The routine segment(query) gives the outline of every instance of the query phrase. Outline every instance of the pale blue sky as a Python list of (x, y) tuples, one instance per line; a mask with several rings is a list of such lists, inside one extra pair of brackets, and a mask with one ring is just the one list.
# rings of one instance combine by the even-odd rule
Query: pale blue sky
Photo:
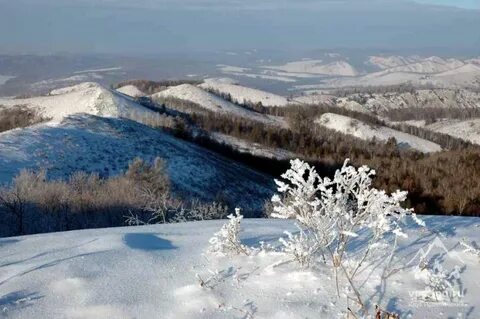
[(431, 4), (422, 4), (405, 0), (14, 0), (0, 0), (0, 53), (47, 53), (64, 51), (78, 53), (117, 53), (133, 55), (177, 51), (187, 52), (202, 51), (259, 49), (304, 50), (337, 48), (384, 49), (446, 48), (461, 51), (480, 49), (480, 10), (454, 8), (447, 5), (455, 3), (457, 7), (476, 8), (480, 0), (417, 0)]
[(480, 0), (415, 0), (418, 2), (428, 4), (444, 5), (448, 6), (452, 6), (461, 8), (474, 9), (480, 10)]

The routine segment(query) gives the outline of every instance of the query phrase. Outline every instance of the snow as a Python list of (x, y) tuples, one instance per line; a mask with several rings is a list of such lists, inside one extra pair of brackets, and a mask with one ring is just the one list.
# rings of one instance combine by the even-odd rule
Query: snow
[(294, 101), (303, 104), (323, 104), (330, 105), (334, 104), (336, 99), (334, 96), (325, 94), (304, 94), (306, 95), (299, 96), (294, 98)]
[(391, 68), (405, 65), (411, 63), (417, 62), (419, 60), (411, 57), (395, 56), (389, 56), (385, 57), (381, 56), (370, 56), (367, 62), (383, 70)]
[(404, 83), (411, 83), (415, 85), (430, 85), (440, 88), (451, 88), (478, 87), (480, 79), (480, 66), (475, 64), (475, 60), (470, 60), (462, 61), (454, 58), (444, 59), (435, 56), (427, 58), (392, 56), (390, 57), (370, 57), (366, 64), (370, 64), (375, 66), (381, 70), (360, 76), (344, 77), (337, 77), (330, 79), (323, 80), (317, 85), (312, 84), (296, 86), (295, 89), (318, 89), (348, 87), (356, 87), (377, 86), (396, 85)]
[(322, 60), (301, 60), (287, 63), (283, 65), (277, 66), (266, 66), (263, 68), (282, 71), (290, 73), (302, 73), (319, 75), (340, 76), (355, 76), (359, 74), (352, 65), (345, 61), (335, 61), (330, 63), (324, 64)]
[(217, 90), (223, 93), (230, 94), (233, 100), (237, 101), (241, 103), (246, 100), (255, 103), (261, 102), (263, 106), (286, 106), (290, 103), (287, 98), (279, 95), (256, 89), (230, 83), (226, 82), (225, 80), (219, 81), (212, 79), (208, 80), (199, 86), (206, 89), (208, 88)]
[(355, 94), (346, 98), (340, 98), (336, 101), (338, 105), (343, 100), (350, 100), (349, 103), (357, 103), (351, 99), (358, 98), (367, 100), (362, 107), (374, 113), (379, 113), (393, 109), (406, 108), (412, 107), (415, 108), (466, 108), (480, 108), (480, 94), (473, 91), (461, 89), (454, 90), (452, 89), (435, 89), (433, 90), (416, 90), (413, 92), (390, 92), (382, 94)]
[(444, 119), (435, 122), (431, 124), (426, 125), (425, 121), (406, 121), (402, 123), (414, 126), (422, 127), (432, 131), (442, 133), (468, 141), (472, 143), (480, 145), (480, 119), (462, 120), (448, 119)]
[(423, 58), (416, 56), (410, 56), (406, 57), (400, 56), (390, 56), (386, 57), (376, 56), (370, 56), (368, 62), (368, 63), (374, 65), (383, 70), (388, 70), (391, 72), (402, 72), (425, 73), (438, 73), (462, 67), (465, 63), (457, 59), (449, 58), (451, 59), (444, 59), (436, 56), (432, 56), (427, 58)]
[(375, 127), (356, 119), (341, 115), (330, 113), (326, 113), (316, 120), (317, 123), (330, 129), (365, 140), (371, 140), (374, 138), (381, 141), (386, 141), (391, 138), (395, 138), (400, 146), (414, 149), (425, 153), (442, 151), (440, 145), (417, 137), (409, 134), (405, 133), (386, 127), (381, 126)]
[(456, 69), (443, 72), (438, 74), (434, 76), (432, 82), (440, 85), (461, 86), (466, 86), (464, 87), (473, 86), (478, 86), (480, 83), (480, 66), (470, 63)]
[[(0, 274), (0, 313), (9, 318), (115, 318), (119, 319), (146, 318), (188, 319), (217, 318), (346, 318), (338, 314), (345, 309), (345, 300), (336, 298), (332, 274), (327, 268), (301, 269), (296, 264), (285, 262), (285, 254), (278, 252), (263, 252), (250, 256), (232, 256), (224, 257), (206, 253), (210, 237), (222, 227), (224, 220), (175, 224), (76, 231), (0, 239), (0, 262), (2, 270)], [(476, 218), (422, 216), (429, 230), (421, 232), (408, 229), (409, 238), (400, 240), (398, 250), (398, 271), (388, 278), (388, 285), (375, 286), (381, 274), (377, 262), (368, 259), (370, 270), (363, 275), (367, 278), (362, 288), (372, 304), (378, 303), (385, 309), (401, 313), (401, 318), (476, 318), (480, 316), (480, 283), (477, 279), (480, 268), (478, 257), (464, 251), (458, 244), (464, 237), (469, 242), (480, 240), (479, 233), (480, 220)], [(446, 263), (462, 266), (461, 283), (466, 292), (459, 302), (426, 302), (416, 299), (425, 286), (413, 264), (419, 251), (439, 253)], [(276, 245), (284, 230), (294, 233), (298, 230), (290, 220), (242, 220), (242, 244), (259, 247), (261, 241)], [(205, 281), (210, 278), (209, 287), (200, 287), (199, 278)], [(440, 241), (448, 251), (439, 250), (433, 243)]]
[(401, 72), (424, 73), (439, 73), (444, 72), (462, 67), (464, 64), (463, 62), (455, 59), (444, 60), (440, 58), (436, 57), (431, 57), (424, 60), (418, 62), (395, 67), (388, 70), (394, 72)]
[(127, 85), (117, 89), (116, 91), (131, 97), (141, 97), (146, 95), (145, 93), (139, 90), (136, 86), (132, 85)]
[(299, 157), (299, 156), (289, 151), (279, 148), (272, 148), (256, 143), (249, 142), (235, 137), (215, 132), (210, 134), (214, 139), (221, 143), (232, 146), (240, 152), (245, 153), (251, 154), (255, 156), (263, 157), (272, 159), (283, 160), (291, 159)]
[(45, 117), (52, 118), (53, 121), (58, 122), (70, 115), (78, 113), (85, 113), (97, 115), (117, 117), (126, 116), (134, 112), (141, 114), (150, 114), (151, 112), (125, 96), (109, 90), (96, 83), (90, 82), (86, 82), (74, 86), (53, 90), (48, 96), (44, 96), (22, 99), (6, 99), (0, 98), (0, 104), (9, 107), (14, 107), (18, 105), (25, 105), (29, 107), (38, 109)]
[(264, 201), (272, 192), (272, 183), (271, 179), (240, 164), (187, 142), (176, 138), (160, 130), (151, 128), (126, 119), (107, 118), (84, 114), (68, 116), (60, 123), (46, 123), (23, 129), (8, 131), (0, 134), (0, 183), (8, 182), (23, 168), (37, 169), (42, 168), (47, 169), (48, 175), (53, 178), (66, 178), (76, 171), (96, 172), (101, 176), (112, 176), (124, 171), (136, 156), (151, 162), (156, 156), (166, 160), (167, 170), (176, 194), (180, 195), (196, 197), (202, 200), (214, 201), (220, 195), (231, 203), (240, 204), (249, 212), (260, 211)]
[(210, 111), (233, 115), (250, 119), (268, 124), (285, 126), (285, 122), (280, 117), (267, 116), (244, 108), (234, 104), (199, 87), (189, 84), (181, 84), (183, 85), (174, 86), (160, 92), (152, 95), (153, 101), (157, 98), (173, 97), (174, 98), (185, 100), (195, 103), (204, 108)]

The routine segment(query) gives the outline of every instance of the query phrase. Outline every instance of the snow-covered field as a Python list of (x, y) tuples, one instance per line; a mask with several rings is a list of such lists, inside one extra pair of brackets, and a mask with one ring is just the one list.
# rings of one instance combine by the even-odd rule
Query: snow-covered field
[(40, 113), (56, 122), (60, 121), (67, 116), (79, 113), (86, 113), (95, 115), (119, 117), (128, 115), (133, 112), (141, 114), (149, 114), (152, 112), (137, 104), (129, 98), (125, 96), (109, 90), (96, 83), (91, 82), (87, 82), (73, 86), (50, 91), (50, 95), (23, 99), (10, 99), (0, 98), (0, 104), (9, 107), (14, 107), (18, 105), (22, 105), (37, 109)]
[[(149, 226), (88, 230), (0, 239), (0, 313), (2, 317), (15, 319), (34, 318), (116, 319), (145, 318), (253, 318), (257, 319), (274, 318), (284, 319), (309, 318), (346, 318), (338, 313), (347, 310), (344, 296), (337, 300), (333, 275), (327, 267), (304, 269), (289, 261), (282, 252), (263, 251), (251, 256), (223, 257), (206, 252), (209, 245), (209, 238), (218, 230), (224, 221), (209, 221)], [(383, 250), (379, 249), (375, 255), (378, 259), (367, 260), (368, 268), (364, 275), (367, 279), (360, 289), (371, 306), (378, 304), (384, 309), (399, 313), (402, 318), (480, 318), (479, 279), (480, 257), (464, 251), (458, 242), (464, 238), (468, 242), (479, 242), (480, 219), (473, 218), (424, 216), (428, 230), (409, 229), (409, 239), (400, 239), (395, 264), (396, 270), (383, 285), (380, 279)], [(418, 299), (425, 287), (422, 271), (418, 270), (419, 252), (425, 253), (426, 260), (439, 257), (446, 268), (457, 266), (461, 269), (459, 283), (463, 293), (457, 301), (423, 301)], [(297, 231), (292, 221), (258, 220), (243, 220), (241, 238), (245, 245), (259, 247), (261, 241), (276, 246), (284, 230)], [(209, 282), (202, 287), (200, 281)]]
[(365, 140), (369, 140), (376, 139), (382, 141), (386, 141), (393, 137), (401, 147), (410, 148), (426, 153), (441, 151), (441, 147), (437, 144), (406, 133), (401, 132), (390, 128), (381, 126), (375, 127), (356, 119), (341, 115), (330, 113), (324, 113), (316, 122), (319, 124), (333, 130)]
[(218, 79), (208, 79), (200, 85), (201, 88), (218, 90), (219, 91), (226, 94), (230, 94), (233, 100), (242, 103), (245, 101), (250, 101), (254, 103), (258, 103), (261, 102), (263, 106), (285, 106), (291, 103), (286, 97), (264, 91), (243, 86), (235, 84), (233, 80), (231, 81), (224, 79), (216, 80)]

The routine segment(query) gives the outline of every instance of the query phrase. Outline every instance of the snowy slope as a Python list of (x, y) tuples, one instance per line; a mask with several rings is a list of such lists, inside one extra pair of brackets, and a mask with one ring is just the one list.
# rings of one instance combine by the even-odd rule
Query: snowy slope
[(439, 65), (431, 61), (425, 61), (418, 63), (386, 69), (361, 76), (353, 77), (338, 77), (321, 81), (321, 83), (316, 85), (308, 85), (296, 86), (297, 89), (315, 89), (329, 88), (352, 87), (381, 86), (392, 85), (396, 85), (404, 83), (410, 83), (414, 85), (430, 85), (439, 88), (453, 88), (478, 87), (480, 82), (480, 66), (471, 63), (465, 64), (457, 60), (448, 60), (443, 64)]
[(145, 96), (146, 94), (138, 89), (136, 86), (132, 85), (126, 85), (115, 90), (117, 91), (128, 96), (133, 97), (138, 97)]
[(480, 86), (480, 65), (477, 65), (469, 63), (471, 64), (466, 64), (459, 68), (443, 72), (435, 75), (432, 80), (433, 83), (439, 85), (462, 86)]
[(398, 122), (414, 126), (421, 127), (437, 132), (445, 134), (465, 140), (480, 145), (480, 119), (463, 120), (449, 119), (444, 119), (431, 124), (426, 125), (425, 121), (412, 121)]
[(341, 115), (330, 113), (324, 113), (317, 121), (319, 124), (342, 133), (350, 135), (365, 140), (370, 140), (374, 138), (381, 141), (386, 141), (394, 136), (400, 146), (417, 150), (425, 153), (441, 151), (441, 147), (437, 144), (400, 131), (394, 130), (390, 128), (381, 126), (377, 127), (374, 127), (356, 119)]
[(387, 69), (405, 65), (408, 64), (418, 62), (419, 58), (412, 57), (394, 56), (370, 56), (367, 62), (365, 63), (368, 63), (377, 67), (381, 69)]
[(216, 200), (220, 196), (229, 200), (242, 203), (248, 211), (259, 210), (263, 207), (263, 201), (271, 192), (272, 183), (271, 179), (233, 161), (162, 132), (126, 119), (106, 118), (83, 114), (67, 117), (59, 124), (47, 123), (19, 130), (8, 131), (0, 134), (0, 182), (9, 182), (21, 168), (46, 168), (51, 177), (66, 177), (76, 171), (98, 172), (102, 176), (114, 175), (127, 168), (129, 162), (137, 156), (151, 161), (158, 156), (166, 160), (169, 174), (175, 191), (180, 195), (192, 196), (211, 201)]
[(25, 105), (29, 107), (38, 109), (45, 117), (51, 118), (57, 123), (67, 116), (78, 113), (86, 113), (96, 115), (118, 117), (127, 116), (132, 113), (148, 114), (152, 112), (144, 108), (129, 98), (113, 91), (108, 90), (96, 83), (87, 82), (78, 85), (54, 90), (47, 96), (43, 96), (24, 99), (4, 99), (0, 98), (0, 105), (4, 105), (8, 107), (13, 107), (17, 105)]
[(480, 108), (480, 94), (473, 91), (461, 89), (456, 90), (448, 89), (438, 89), (434, 90), (417, 90), (412, 93), (408, 92), (398, 93), (394, 92), (382, 94), (372, 94), (365, 95), (359, 94), (359, 96), (368, 98), (364, 106), (364, 107), (373, 112), (379, 113), (380, 112), (392, 109), (413, 107), (416, 108), (422, 107), (429, 108)]
[(456, 59), (449, 59), (445, 60), (441, 58), (437, 57), (431, 57), (417, 62), (395, 67), (388, 70), (391, 72), (400, 72), (423, 73), (427, 74), (432, 73), (439, 73), (444, 72), (462, 67), (464, 64), (463, 62)]
[(394, 91), (383, 93), (354, 93), (350, 94), (345, 97), (337, 97), (320, 93), (313, 93), (294, 98), (294, 100), (300, 103), (318, 103), (333, 106), (345, 107), (353, 110), (371, 112), (379, 114), (392, 109), (409, 108), (458, 108), (462, 109), (475, 108), (480, 108), (480, 93), (473, 90), (461, 89), (418, 89), (418, 90), (399, 92)]
[(456, 120), (450, 120), (440, 121), (426, 126), (426, 128), (431, 130), (449, 135), (463, 139), (471, 142), (480, 145), (480, 119), (473, 119), (471, 120), (460, 121)]
[(384, 57), (380, 56), (370, 56), (367, 63), (375, 66), (383, 70), (388, 70), (392, 72), (402, 72), (425, 73), (438, 73), (458, 68), (464, 65), (466, 63), (455, 58), (445, 59), (435, 56), (424, 58), (417, 56), (388, 56)]
[(304, 94), (306, 95), (299, 96), (294, 98), (294, 101), (299, 103), (302, 104), (321, 104), (332, 105), (334, 104), (336, 99), (333, 95), (321, 94)]
[(261, 102), (263, 106), (287, 106), (290, 102), (285, 97), (264, 91), (243, 86), (234, 84), (228, 83), (224, 80), (218, 81), (215, 79), (210, 79), (201, 84), (200, 87), (206, 89), (214, 89), (226, 94), (230, 94), (233, 100), (242, 103), (246, 100), (255, 103)]
[(189, 101), (195, 103), (204, 108), (210, 111), (226, 114), (230, 114), (241, 117), (248, 118), (268, 124), (285, 126), (284, 122), (281, 118), (263, 115), (259, 113), (248, 110), (232, 103), (220, 97), (208, 92), (201, 88), (190, 84), (182, 84), (182, 85), (171, 87), (165, 90), (151, 96), (154, 101), (157, 98), (162, 98), (171, 97)]
[(280, 160), (288, 160), (302, 157), (297, 154), (291, 152), (280, 148), (274, 148), (265, 146), (260, 144), (247, 141), (231, 136), (219, 133), (214, 132), (209, 135), (217, 141), (224, 144), (229, 145), (233, 147), (242, 153), (246, 153), (251, 154), (255, 156), (273, 159)]
[[(257, 319), (346, 318), (338, 314), (346, 308), (344, 297), (337, 300), (331, 271), (321, 266), (315, 269), (301, 269), (294, 264), (285, 262), (286, 258), (281, 252), (270, 252), (249, 256), (220, 257), (206, 253), (209, 238), (221, 227), (222, 221), (211, 221), (177, 224), (76, 231), (0, 239), (0, 314), (7, 318), (16, 319), (32, 318), (115, 319), (149, 318), (188, 319), (253, 318)], [(371, 271), (361, 290), (371, 304), (379, 304), (385, 309), (400, 313), (401, 318), (480, 318), (480, 283), (478, 279), (480, 265), (479, 258), (461, 250), (458, 243), (461, 239), (478, 242), (480, 221), (476, 218), (428, 216), (423, 218), (429, 230), (421, 232), (409, 230), (409, 239), (400, 239), (397, 251), (398, 260), (395, 265), (399, 270), (390, 276), (386, 285), (377, 287), (383, 260), (366, 260)], [(425, 288), (423, 280), (417, 277), (418, 251), (430, 251), (428, 259), (439, 253), (447, 270), (456, 265), (462, 268), (460, 282), (466, 293), (459, 302), (425, 302), (415, 296)], [(276, 245), (284, 230), (297, 231), (292, 221), (266, 220), (243, 220), (241, 238), (245, 244), (258, 247), (260, 240)], [(205, 280), (211, 276), (212, 272), (217, 272), (218, 283), (211, 289), (201, 287), (196, 275)], [(382, 256), (384, 249), (380, 248), (375, 255)], [(431, 244), (440, 242), (442, 247)]]

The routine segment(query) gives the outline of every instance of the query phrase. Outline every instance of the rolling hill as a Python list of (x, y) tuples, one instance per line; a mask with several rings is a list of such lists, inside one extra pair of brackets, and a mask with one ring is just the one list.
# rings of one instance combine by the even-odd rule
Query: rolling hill
[(385, 142), (394, 137), (401, 148), (411, 148), (424, 153), (436, 152), (441, 151), (440, 145), (434, 143), (403, 132), (398, 131), (387, 127), (379, 126), (376, 127), (365, 123), (359, 120), (346, 116), (330, 113), (326, 113), (316, 120), (317, 123), (330, 129), (365, 140), (370, 140), (375, 139)]
[(202, 88), (207, 89), (216, 90), (224, 94), (229, 94), (233, 100), (239, 103), (243, 103), (245, 101), (249, 101), (256, 104), (259, 103), (266, 107), (273, 106), (288, 106), (291, 102), (287, 98), (282, 96), (264, 91), (243, 86), (235, 84), (231, 82), (223, 80), (212, 79), (208, 79), (199, 86)]
[(38, 110), (44, 117), (51, 118), (54, 122), (59, 122), (66, 117), (73, 114), (84, 113), (95, 115), (113, 117), (125, 117), (129, 116), (133, 113), (147, 115), (153, 112), (136, 103), (129, 97), (107, 89), (97, 83), (87, 82), (73, 86), (54, 90), (49, 93), (49, 95), (29, 98), (10, 99), (0, 98), (0, 105), (7, 107), (13, 107), (21, 105)]
[(224, 198), (233, 205), (241, 205), (249, 213), (258, 212), (262, 209), (264, 200), (270, 195), (273, 187), (271, 178), (256, 172), (240, 164), (192, 144), (176, 138), (160, 130), (150, 128), (130, 120), (115, 118), (108, 118), (84, 114), (75, 114), (67, 117), (59, 123), (46, 123), (23, 129), (10, 131), (0, 134), (0, 181), (8, 182), (23, 168), (35, 169), (46, 168), (51, 178), (65, 178), (76, 171), (96, 172), (101, 176), (115, 175), (126, 169), (130, 161), (138, 156), (150, 162), (156, 157), (161, 157), (166, 161), (167, 169), (175, 193), (180, 196), (193, 197), (204, 200), (213, 201), (220, 197)]
[(212, 112), (232, 115), (249, 119), (267, 124), (286, 126), (285, 121), (278, 117), (269, 116), (258, 113), (232, 103), (201, 88), (190, 84), (183, 84), (178, 86), (174, 86), (155, 94), (151, 96), (154, 101), (164, 98), (168, 98), (169, 97), (189, 101), (194, 103)]

